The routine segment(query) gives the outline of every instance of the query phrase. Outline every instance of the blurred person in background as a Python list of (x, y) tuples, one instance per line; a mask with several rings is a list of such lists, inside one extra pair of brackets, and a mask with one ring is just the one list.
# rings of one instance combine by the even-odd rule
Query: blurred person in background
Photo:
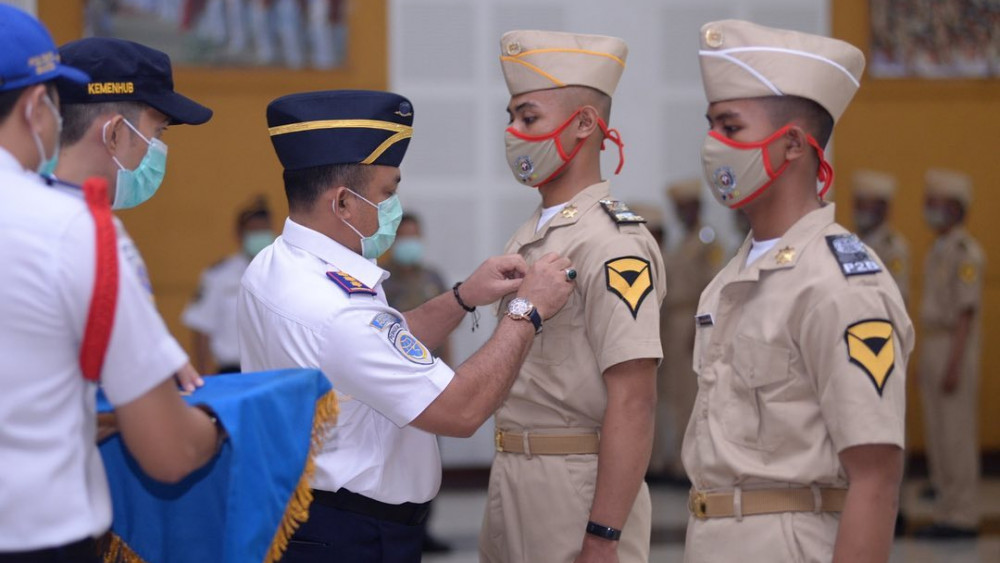
[(889, 219), (897, 186), (896, 178), (886, 173), (869, 170), (860, 170), (855, 172), (852, 178), (853, 212), (854, 223), (861, 240), (875, 252), (883, 262), (896, 282), (905, 301), (909, 301), (910, 277), (910, 268), (909, 245), (900, 232), (890, 226)]

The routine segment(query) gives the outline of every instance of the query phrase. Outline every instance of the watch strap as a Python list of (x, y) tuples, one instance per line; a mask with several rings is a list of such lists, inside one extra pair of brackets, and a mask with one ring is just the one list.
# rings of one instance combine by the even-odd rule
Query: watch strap
[(622, 534), (621, 530), (599, 524), (589, 520), (586, 527), (586, 533), (611, 541), (618, 541)]
[(542, 319), (536, 308), (533, 306), (527, 316), (534, 326), (536, 335), (542, 331)]

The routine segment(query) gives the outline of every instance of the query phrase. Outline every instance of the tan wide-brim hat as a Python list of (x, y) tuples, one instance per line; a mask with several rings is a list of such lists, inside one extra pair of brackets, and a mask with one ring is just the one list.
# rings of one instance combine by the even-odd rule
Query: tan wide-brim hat
[(624, 40), (616, 37), (533, 30), (516, 30), (505, 33), (501, 39), (501, 66), (511, 97), (527, 92), (569, 86), (584, 86), (594, 88), (612, 97), (625, 67), (628, 49)]
[(670, 183), (666, 190), (668, 196), (673, 200), (677, 202), (700, 200), (702, 191), (702, 182), (698, 177)]
[(819, 104), (828, 111), (835, 121), (839, 119), (858, 89), (865, 64), (864, 54), (851, 44), (827, 37), (787, 30), (766, 27), (740, 20), (724, 20), (707, 23), (701, 29), (699, 56), (704, 87), (709, 102), (748, 98), (793, 95), (809, 99)]
[(870, 170), (859, 170), (853, 173), (852, 182), (853, 193), (855, 197), (861, 197), (879, 199), (889, 201), (893, 199), (897, 188), (897, 182), (895, 177), (886, 173)]
[(928, 169), (925, 173), (925, 195), (954, 199), (967, 208), (971, 203), (973, 194), (973, 187), (971, 177), (959, 171), (938, 168), (936, 169)]

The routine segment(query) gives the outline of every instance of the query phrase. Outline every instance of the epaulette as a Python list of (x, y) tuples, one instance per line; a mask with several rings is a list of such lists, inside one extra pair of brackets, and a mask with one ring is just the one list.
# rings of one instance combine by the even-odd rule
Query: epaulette
[(632, 211), (625, 203), (618, 200), (606, 199), (601, 199), (600, 204), (617, 224), (636, 224), (647, 223), (646, 219)]
[(329, 271), (325, 274), (328, 278), (339, 286), (348, 294), (359, 294), (376, 295), (376, 290), (367, 286), (352, 276), (342, 271)]
[(831, 251), (838, 262), (842, 271), (845, 276), (874, 274), (882, 271), (881, 267), (869, 254), (865, 246), (855, 234), (826, 235), (826, 240)]

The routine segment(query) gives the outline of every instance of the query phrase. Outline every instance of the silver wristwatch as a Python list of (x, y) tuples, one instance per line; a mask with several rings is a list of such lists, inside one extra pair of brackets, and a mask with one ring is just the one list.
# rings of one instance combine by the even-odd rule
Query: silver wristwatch
[(511, 300), (508, 305), (506, 316), (514, 320), (529, 320), (534, 325), (536, 334), (540, 333), (542, 329), (542, 318), (533, 304), (525, 298), (518, 297)]

